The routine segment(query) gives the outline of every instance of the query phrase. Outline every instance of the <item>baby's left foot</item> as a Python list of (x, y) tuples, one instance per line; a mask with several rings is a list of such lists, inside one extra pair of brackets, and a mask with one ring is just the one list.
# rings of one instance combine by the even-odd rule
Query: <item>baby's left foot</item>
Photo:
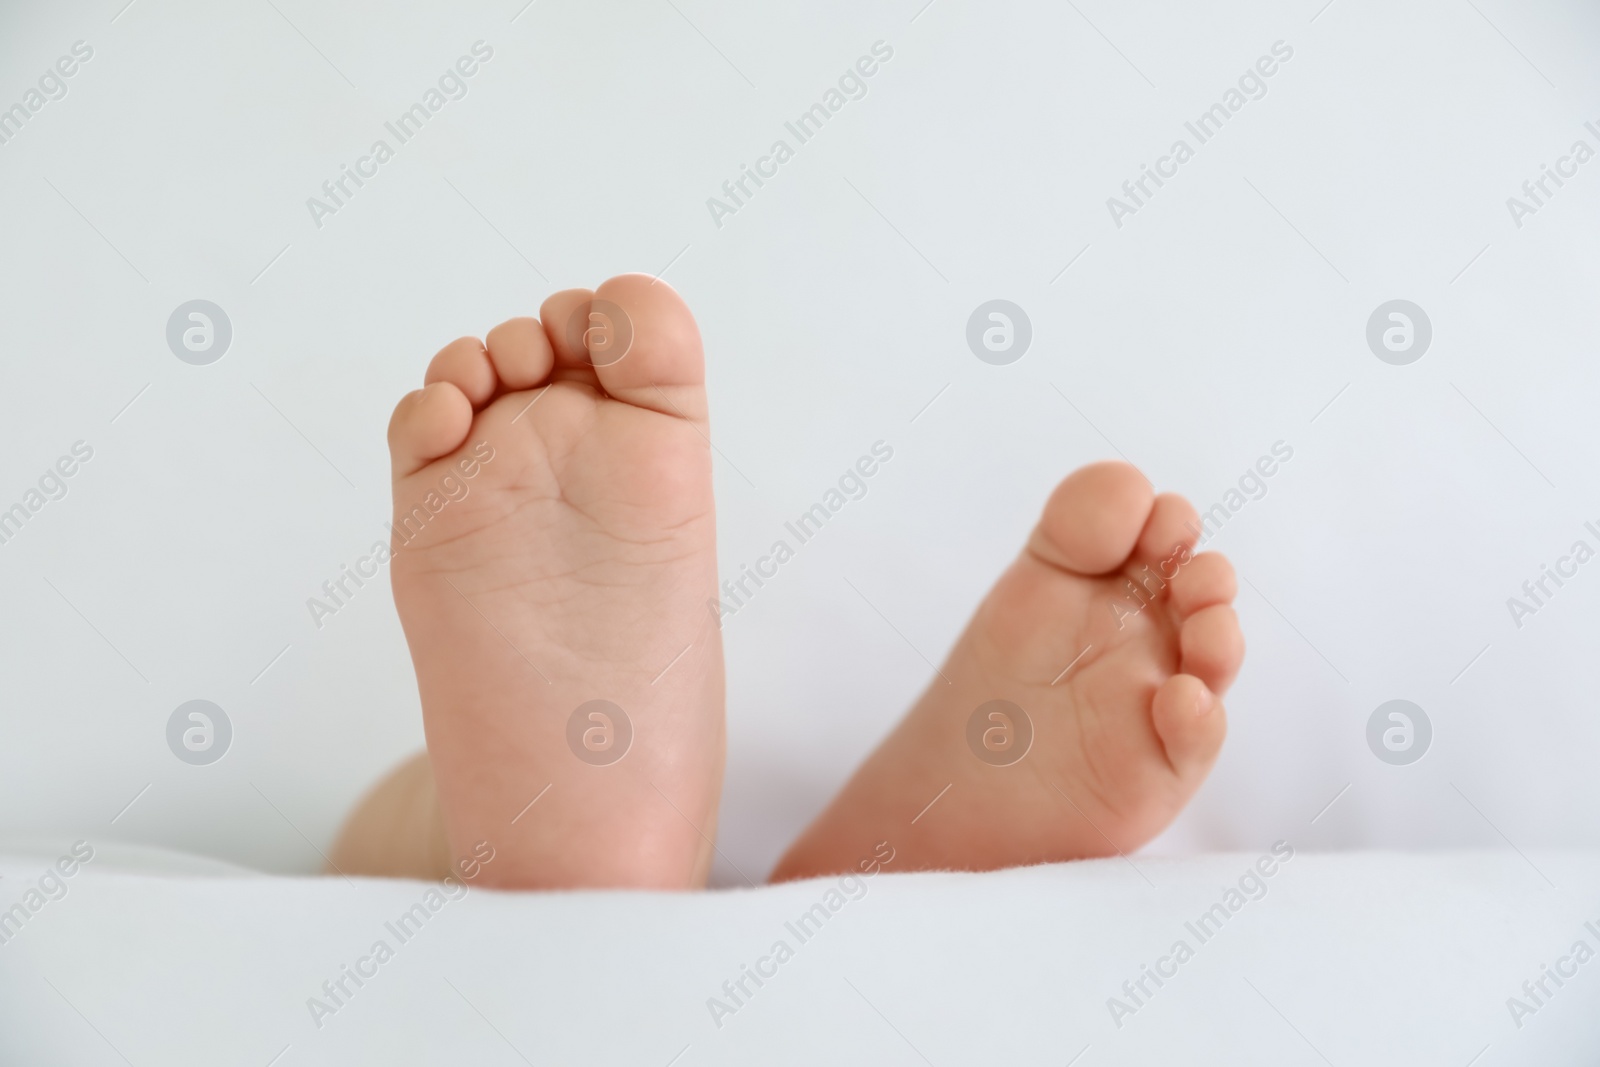
[(1131, 852), (1161, 831), (1187, 803), (1213, 764), (1226, 731), (1221, 697), (1241, 666), (1244, 642), (1231, 603), (1236, 587), (1231, 565), (1215, 552), (1193, 556), (1195, 511), (1182, 497), (1155, 496), (1143, 476), (1127, 464), (1103, 463), (1079, 469), (1056, 489), (1024, 552), (991, 591), (924, 697), (780, 862), (773, 878), (784, 880), (852, 870), (884, 841), (895, 850), (895, 869), (940, 868), (985, 869)]

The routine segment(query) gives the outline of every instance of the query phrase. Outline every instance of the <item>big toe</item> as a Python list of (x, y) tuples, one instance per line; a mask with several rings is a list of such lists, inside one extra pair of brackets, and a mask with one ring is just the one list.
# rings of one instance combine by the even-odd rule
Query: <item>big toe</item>
[(698, 421), (705, 419), (704, 360), (699, 330), (691, 313), (679, 294), (665, 282), (644, 274), (626, 274), (605, 281), (587, 301), (576, 302), (565, 314), (566, 322), (546, 322), (546, 330), (563, 330), (557, 348), (574, 348), (586, 353), (602, 388), (611, 397), (635, 405)]
[(1134, 550), (1155, 501), (1150, 483), (1131, 465), (1120, 462), (1101, 462), (1082, 467), (1063, 480), (1053, 492), (1029, 544), (1033, 552), (1049, 563), (1080, 574), (1093, 575), (1109, 573), (1123, 564)]

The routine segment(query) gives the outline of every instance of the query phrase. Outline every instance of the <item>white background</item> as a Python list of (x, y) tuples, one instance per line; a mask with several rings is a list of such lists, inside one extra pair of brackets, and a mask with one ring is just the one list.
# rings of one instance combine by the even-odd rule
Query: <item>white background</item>
[[(1206, 509), (1280, 439), (1295, 456), (1213, 542), (1237, 563), (1249, 661), (1229, 704), (1232, 735), (1208, 786), (1153, 851), (1253, 848), (1290, 833), (1302, 848), (1600, 845), (1595, 704), (1600, 562), (1591, 563), (1519, 631), (1505, 602), (1600, 518), (1595, 427), (1600, 160), (1516, 229), (1504, 201), (1600, 120), (1600, 12), (1581, 2), (1073, 4), (629, 2), (416, 4), (118, 1), (6, 7), (0, 18), (0, 106), (10, 106), (78, 39), (95, 55), (0, 153), (0, 508), (13, 504), (80, 438), (95, 457), (0, 553), (0, 830), (13, 837), (65, 832), (200, 851), (273, 870), (312, 871), (358, 792), (422, 742), (415, 684), (387, 588), (372, 584), (318, 631), (305, 601), (384, 533), (387, 412), (444, 342), (534, 310), (547, 292), (629, 270), (663, 272), (696, 310), (708, 349), (723, 573), (752, 560), (879, 438), (896, 450), (864, 500), (853, 503), (727, 626), (730, 750), (719, 842), (728, 862), (762, 873), (914, 698), (1060, 477), (1083, 462), (1121, 455)], [(339, 214), (315, 226), (305, 203), (480, 38), (495, 57)], [(1116, 228), (1105, 203), (1281, 39), (1295, 56), (1143, 210)], [(881, 39), (894, 59), (734, 217), (714, 225), (705, 203)], [(1425, 707), (1436, 735), (1421, 763), (1390, 768), (1366, 748), (1367, 716), (1395, 696)], [(174, 359), (163, 334), (173, 308), (197, 297), (226, 308), (235, 338), (221, 362), (198, 368)], [(995, 296), (1026, 308), (1035, 340), (1020, 363), (988, 367), (965, 347), (967, 315)], [(236, 735), (223, 761), (196, 769), (166, 749), (167, 716), (197, 696), (225, 707)], [(1365, 346), (1368, 314), (1394, 297), (1426, 308), (1435, 340), (1420, 363), (1387, 366)]]

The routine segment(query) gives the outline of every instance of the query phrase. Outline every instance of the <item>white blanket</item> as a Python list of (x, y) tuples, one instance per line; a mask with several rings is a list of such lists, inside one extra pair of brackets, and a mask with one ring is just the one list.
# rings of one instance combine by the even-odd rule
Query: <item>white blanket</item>
[(1600, 1043), (1600, 854), (1500, 852), (1420, 855), (1228, 854), (1189, 860), (1117, 859), (981, 874), (881, 874), (749, 890), (673, 895), (637, 893), (518, 894), (404, 881), (133, 874), (105, 847), (66, 877), (47, 876), (59, 855), (0, 857), (0, 908), (22, 904), (26, 917), (0, 923), (0, 1062), (7, 1064), (430, 1064), (605, 1063), (655, 1065), (864, 1062), (892, 1064), (1442, 1064), (1593, 1064)]

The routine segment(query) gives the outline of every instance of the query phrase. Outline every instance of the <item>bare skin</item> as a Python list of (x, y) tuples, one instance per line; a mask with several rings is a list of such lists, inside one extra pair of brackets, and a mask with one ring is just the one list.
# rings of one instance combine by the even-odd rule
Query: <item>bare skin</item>
[(446, 837), (432, 768), (427, 752), (418, 753), (383, 778), (357, 804), (345, 822), (328, 858), (329, 872), (436, 880), (452, 875), (451, 850)]
[[(465, 337), (442, 350), (428, 367), (424, 387), (400, 400), (390, 425), (396, 521), (390, 579), (417, 673), (432, 774), (409, 765), (359, 809), (350, 827), (389, 836), (387, 844), (344, 835), (332, 860), (348, 873), (435, 873), (440, 856), (428, 826), (392, 816), (421, 805), (415, 794), (436, 787), (447, 862), (488, 841), (497, 859), (482, 869), (486, 884), (527, 888), (617, 886), (683, 889), (705, 884), (725, 752), (721, 637), (703, 604), (716, 596), (715, 531), (702, 352), (695, 321), (671, 287), (642, 275), (625, 275), (588, 290), (561, 291), (544, 302), (538, 319), (510, 319), (479, 340)], [(575, 733), (568, 722), (580, 706), (599, 699), (623, 710), (583, 715)], [(616, 762), (586, 760), (583, 754), (620, 752)]]
[[(1057, 487), (1023, 553), (992, 590), (923, 697), (781, 860), (772, 878), (779, 881), (850, 871), (884, 840), (896, 851), (895, 869), (984, 869), (1109, 855), (1138, 848), (1168, 825), (1198, 788), (1215, 760), (1226, 730), (1221, 698), (1242, 664), (1243, 640), (1231, 605), (1236, 582), (1228, 561), (1213, 553), (1192, 555), (1194, 509), (1176, 495), (1154, 496), (1143, 476), (1127, 464), (1101, 463), (1080, 469)], [(1032, 728), (1031, 746), (1014, 762), (1018, 740), (1025, 732), (1013, 710), (990, 707), (970, 730), (975, 711), (999, 699), (1020, 706)]]
[[(702, 887), (709, 869), (723, 756), (721, 641), (705, 604), (715, 600), (714, 537), (702, 362), (695, 324), (671, 289), (638, 275), (550, 297), (537, 320), (519, 319), (444, 348), (429, 367), (426, 387), (400, 401), (391, 428), (397, 523), (392, 580), (421, 687), (429, 750), (393, 772), (356, 807), (331, 856), (344, 873), (438, 878), (482, 840), (494, 847), (497, 861), (481, 869), (489, 884), (511, 887)], [(994, 868), (1131, 852), (1169, 825), (1210, 771), (1227, 730), (1221, 699), (1243, 662), (1232, 567), (1216, 553), (1192, 554), (1194, 510), (1178, 496), (1154, 496), (1143, 476), (1127, 464), (1101, 463), (1077, 470), (1056, 489), (1022, 554), (987, 597), (925, 695), (777, 865), (774, 882), (850, 871), (888, 844), (897, 870)], [(614, 700), (634, 724), (633, 748), (616, 764), (586, 762), (569, 743), (568, 717), (592, 699)], [(596, 309), (621, 307), (633, 324), (633, 345), (622, 360), (580, 337), (594, 297)], [(451, 473), (469, 487), (411, 533), (401, 520)]]

